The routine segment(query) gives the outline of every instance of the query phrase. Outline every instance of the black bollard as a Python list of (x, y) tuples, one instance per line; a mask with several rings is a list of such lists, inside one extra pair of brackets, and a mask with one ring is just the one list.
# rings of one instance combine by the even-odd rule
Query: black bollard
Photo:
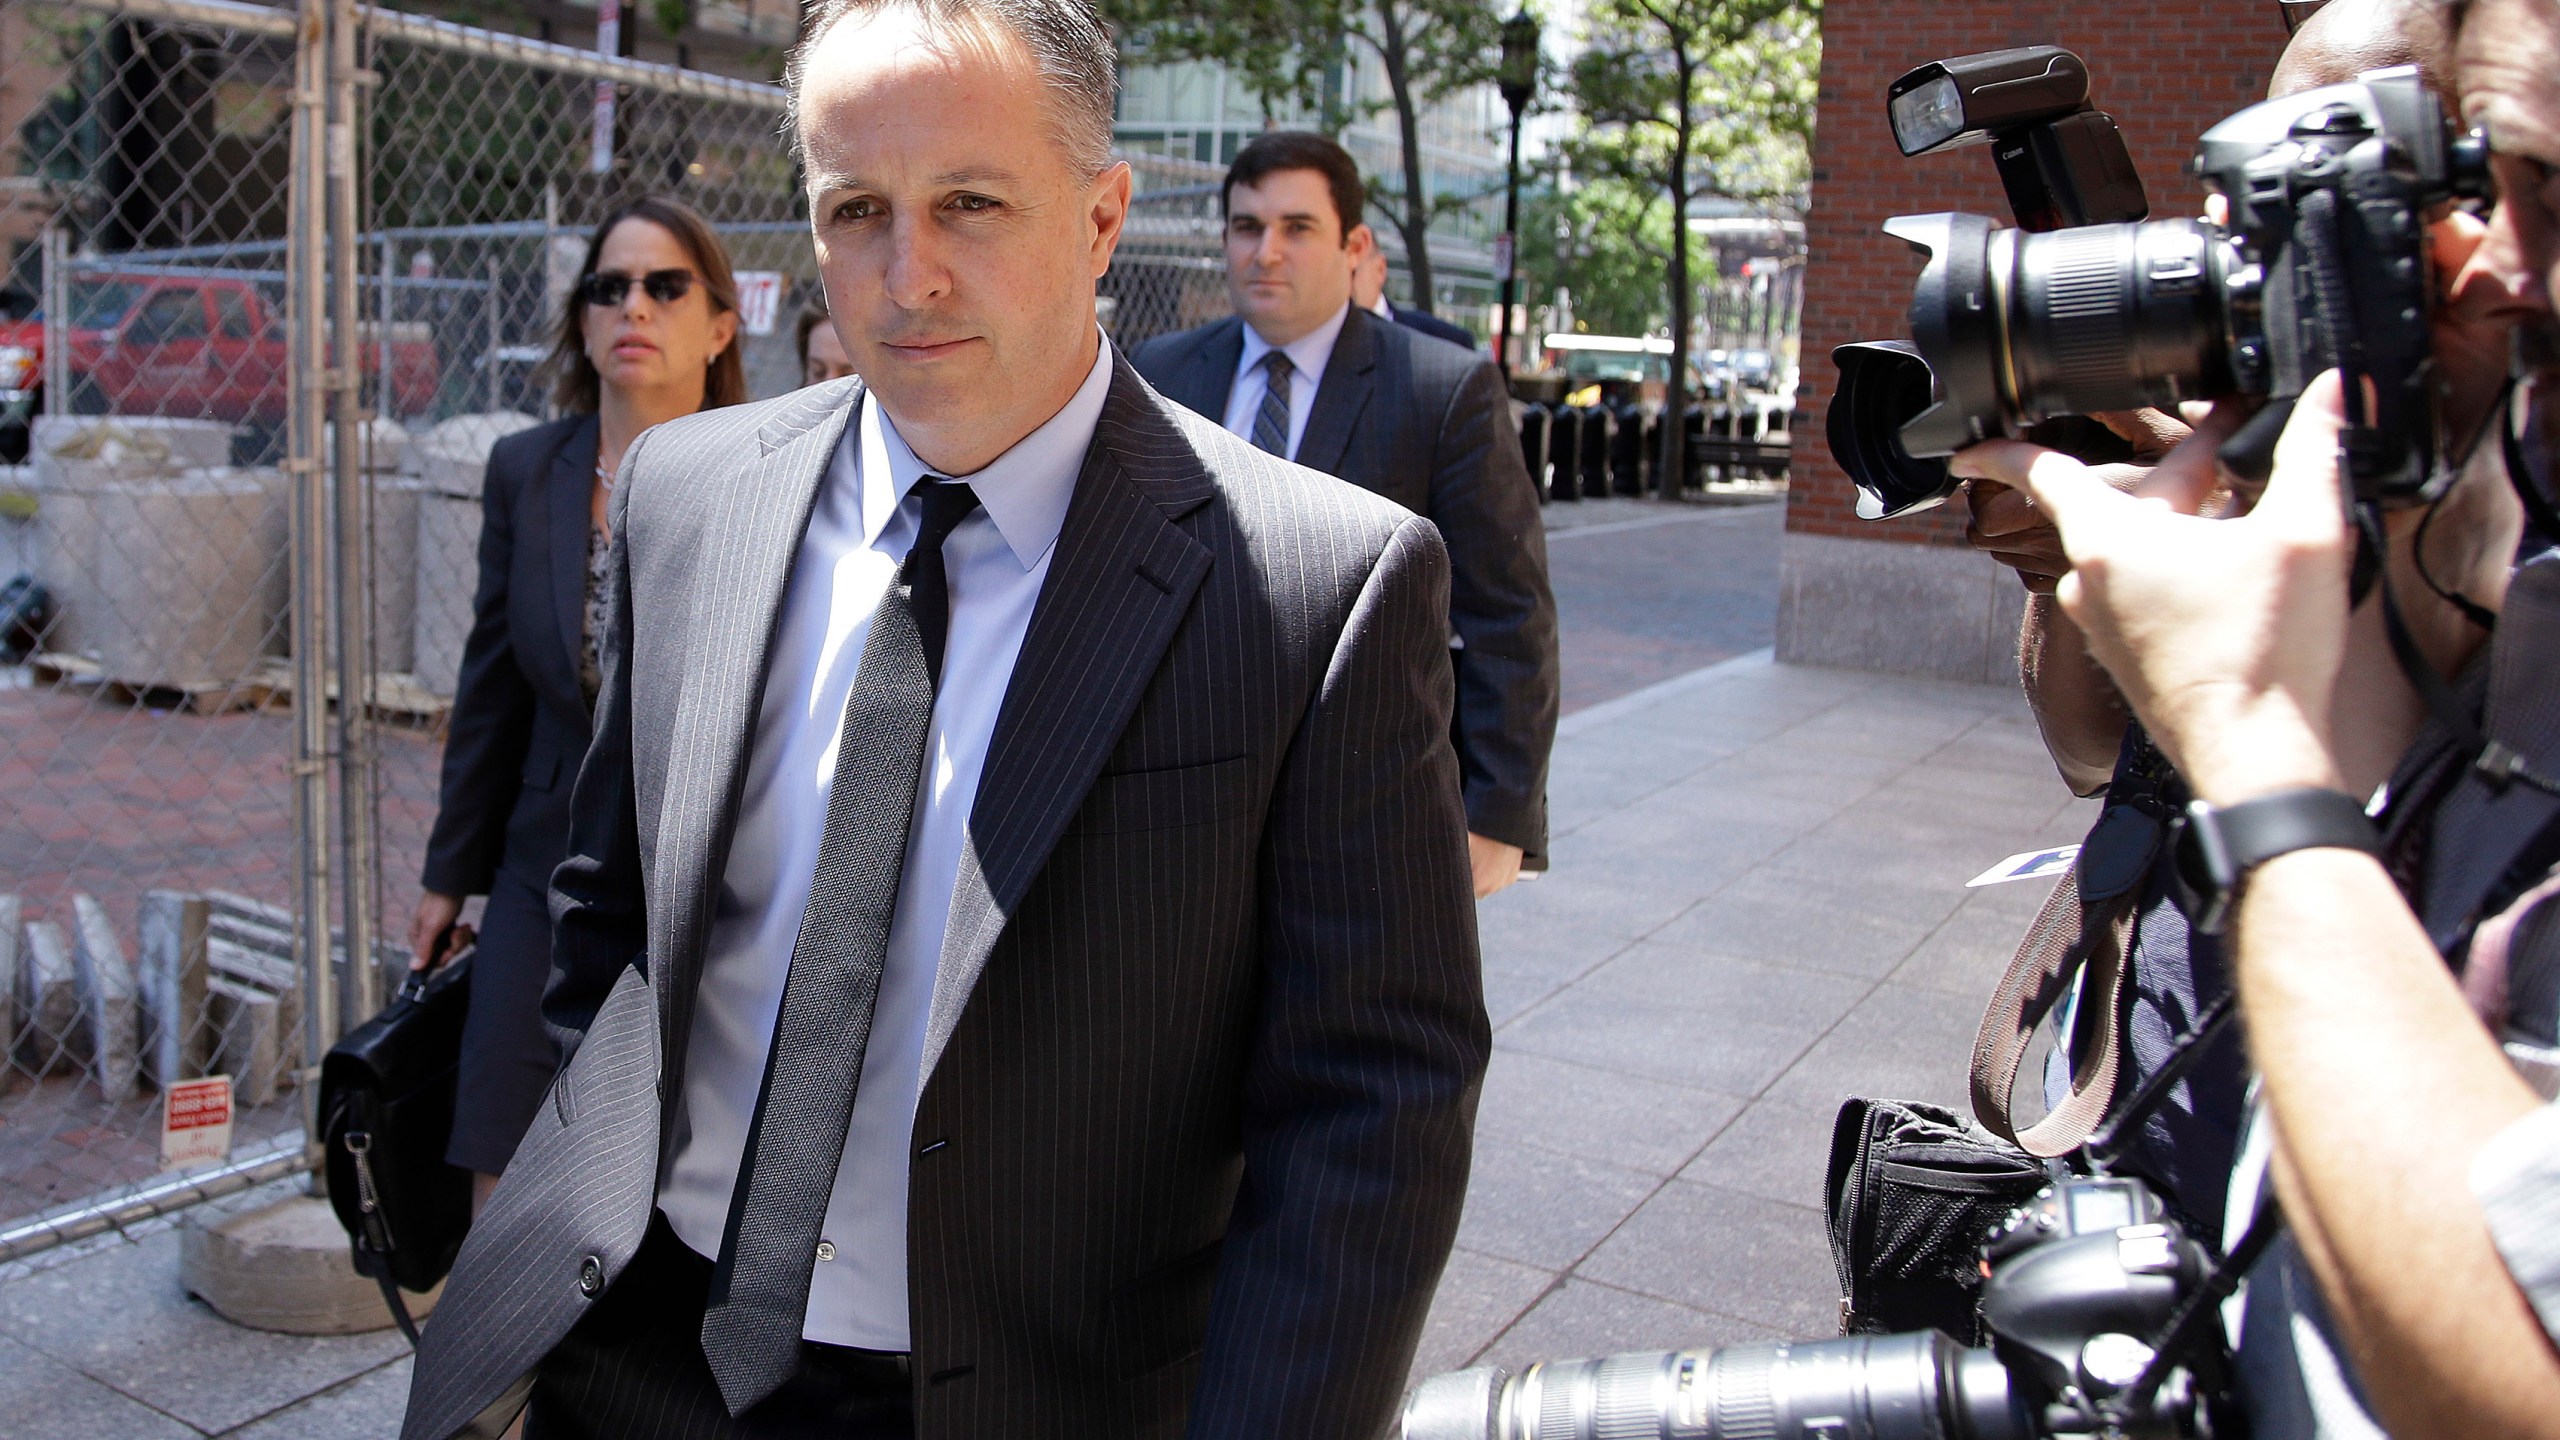
[(1595, 404), (1583, 408), (1580, 444), (1582, 493), (1585, 498), (1606, 498), (1610, 489), (1610, 459), (1612, 439), (1612, 415), (1606, 407)]
[(1582, 498), (1580, 472), (1582, 415), (1579, 409), (1559, 403), (1553, 412), (1549, 425), (1548, 449), (1550, 460), (1550, 499), (1578, 502)]
[(1524, 406), (1520, 419), (1519, 428), (1524, 464), (1542, 504), (1549, 498), (1548, 463), (1549, 427), (1549, 409), (1542, 402), (1530, 401)]
[(1639, 497), (1644, 493), (1644, 456), (1647, 428), (1641, 409), (1632, 402), (1625, 402), (1615, 410), (1610, 457), (1613, 492), (1622, 496)]
[(1707, 432), (1707, 413), (1703, 404), (1692, 403), (1684, 413), (1683, 424), (1686, 440), (1682, 489), (1693, 491), (1703, 490), (1705, 479), (1705, 440)]

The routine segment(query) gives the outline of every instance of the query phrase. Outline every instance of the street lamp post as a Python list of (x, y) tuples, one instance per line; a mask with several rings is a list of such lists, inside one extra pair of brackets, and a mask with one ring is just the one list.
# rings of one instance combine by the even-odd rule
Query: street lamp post
[(1522, 116), (1535, 91), (1540, 59), (1540, 25), (1524, 8), (1503, 24), (1497, 85), (1511, 115), (1506, 192), (1505, 228), (1495, 247), (1499, 297), (1495, 328), (1495, 358), (1507, 384), (1510, 375), (1509, 340), (1516, 293), (1516, 241), (1519, 219), (1519, 159)]

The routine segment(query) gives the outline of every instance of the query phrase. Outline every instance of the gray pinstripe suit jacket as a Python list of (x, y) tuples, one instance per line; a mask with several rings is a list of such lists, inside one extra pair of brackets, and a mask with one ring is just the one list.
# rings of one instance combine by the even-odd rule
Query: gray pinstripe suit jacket
[[(990, 747), (937, 978), (915, 1134), (908, 1240), (918, 1435), (934, 1440), (1047, 1437), (1368, 1437), (1388, 1421), (1459, 1217), (1478, 1085), (1488, 1050), (1451, 716), (1446, 557), (1430, 525), (1356, 488), (1272, 459), (1165, 401), (1120, 361)], [(404, 1440), (503, 1427), (539, 1362), (638, 1246), (651, 1212), (668, 1095), (678, 1094), (702, 945), (725, 861), (781, 595), (819, 480), (861, 393), (851, 381), (664, 424), (632, 447), (617, 494), (619, 613), (593, 745), (578, 780), (570, 858), (555, 878), (556, 960), (545, 1012), (575, 1050), (463, 1252), (417, 1361)]]

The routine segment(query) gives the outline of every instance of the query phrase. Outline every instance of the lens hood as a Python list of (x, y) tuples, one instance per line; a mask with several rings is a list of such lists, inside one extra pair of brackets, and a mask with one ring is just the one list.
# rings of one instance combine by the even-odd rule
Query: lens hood
[(1862, 519), (1888, 519), (1936, 505), (1959, 488), (1943, 458), (1916, 458), (1904, 447), (1903, 426), (1929, 407), (1935, 394), (1930, 366), (1913, 345), (1898, 341), (1848, 343), (1832, 351), (1839, 374), (1838, 388), (1826, 415), (1826, 435), (1832, 455), (1857, 487), (1856, 511)]

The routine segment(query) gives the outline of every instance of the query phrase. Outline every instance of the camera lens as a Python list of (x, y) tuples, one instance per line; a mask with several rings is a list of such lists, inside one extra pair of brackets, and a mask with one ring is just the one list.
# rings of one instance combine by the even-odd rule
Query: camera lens
[(2058, 416), (2155, 406), (2232, 393), (2228, 310), (2235, 276), (2246, 276), (2235, 249), (2219, 228), (2194, 219), (2089, 226), (2043, 233), (1994, 228), (1981, 216), (1947, 214), (1895, 218), (1885, 228), (1931, 256), (1915, 292), (1909, 317), (1917, 348), (1936, 377), (1938, 402), (1902, 427), (1903, 450), (1915, 457), (1944, 456), (1971, 444)]
[(1939, 1331), (1750, 1346), (1713, 1351), (1639, 1353), (1537, 1365), (1517, 1377), (1493, 1368), (1433, 1377), (1416, 1390), (1404, 1413), (1403, 1440), (1764, 1440), (1770, 1436), (1818, 1434), (1838, 1440), (2026, 1440), (2036, 1433), (2022, 1399), (2013, 1396), (2007, 1371), (1988, 1350), (1966, 1350)]
[(2174, 220), (2085, 227), (2038, 234), (2004, 230), (1994, 237), (1993, 273), (1999, 274), (2001, 239), (2012, 253), (2008, 267), (2009, 394), (2014, 416), (2031, 423), (2057, 415), (2160, 406), (2229, 389), (2227, 366), (2221, 360), (2215, 238), (2203, 222)]

